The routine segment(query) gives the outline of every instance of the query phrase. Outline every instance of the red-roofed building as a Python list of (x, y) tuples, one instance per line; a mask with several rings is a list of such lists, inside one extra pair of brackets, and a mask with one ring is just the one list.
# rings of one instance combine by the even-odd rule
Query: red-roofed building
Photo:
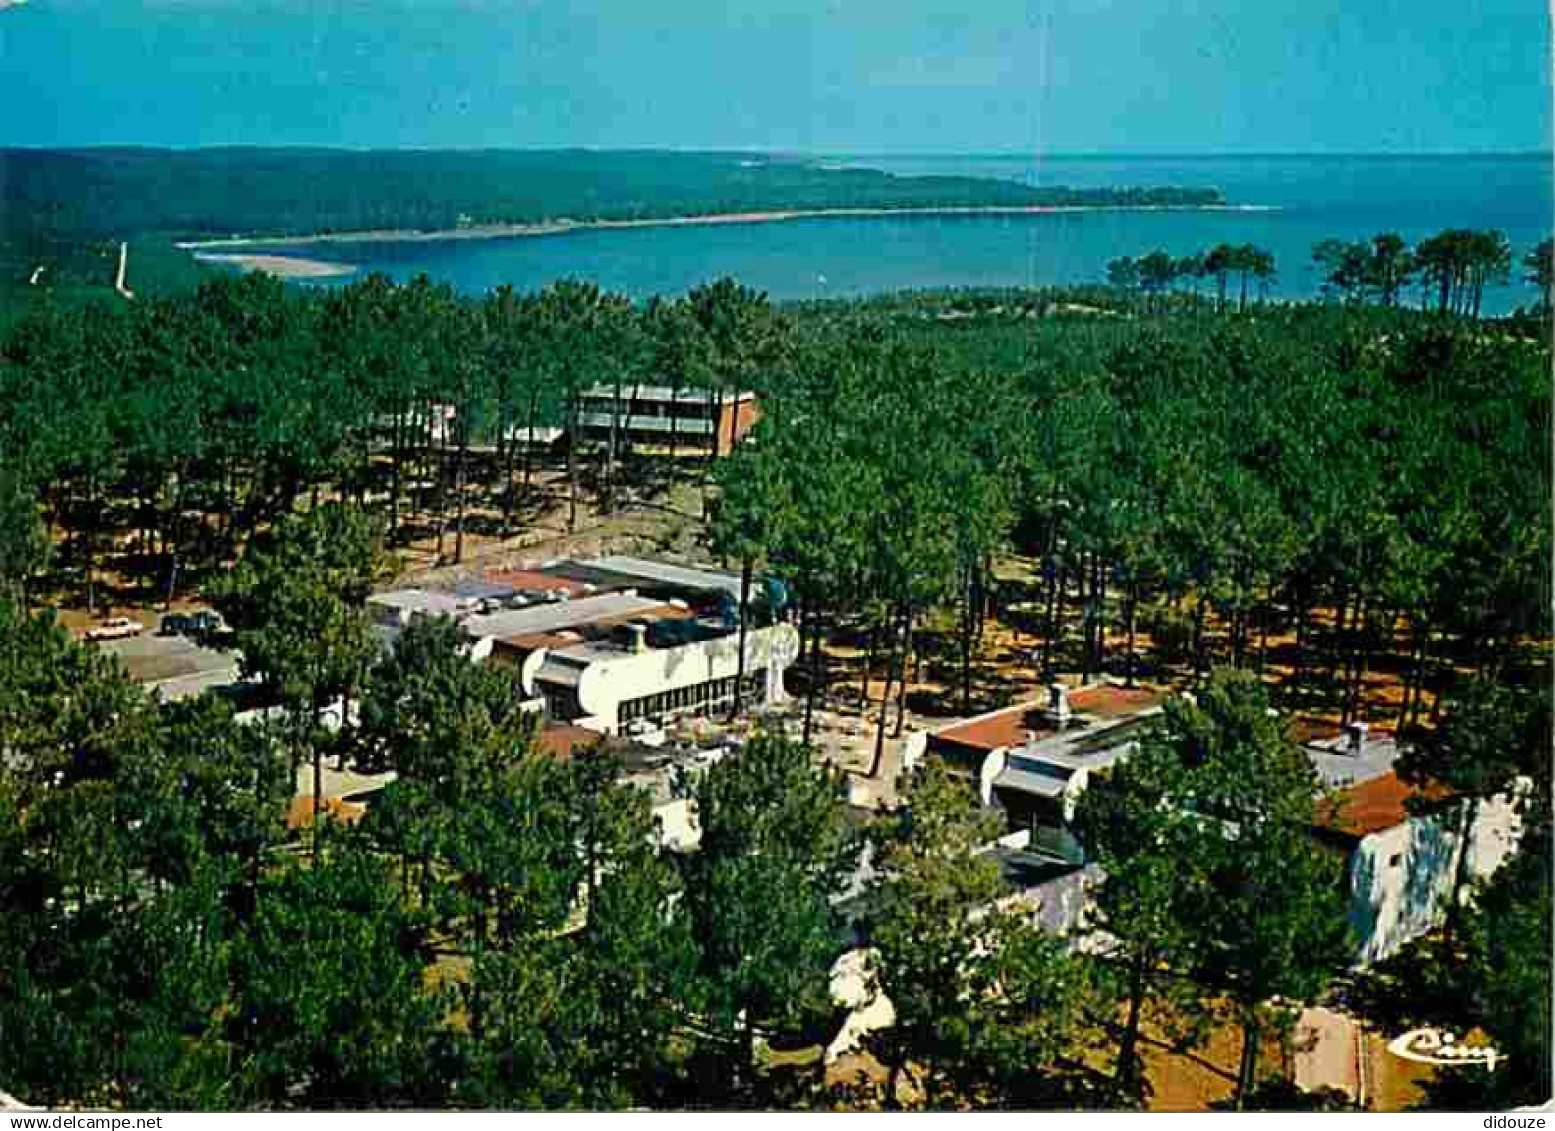
[(545, 727), (537, 737), (535, 749), (559, 760), (569, 760), (575, 752), (586, 749), (603, 741), (604, 737), (597, 731), (579, 726), (563, 724), (553, 724)]
[[(1476, 881), (1492, 874), (1515, 847), (1522, 831), (1513, 797), (1477, 801), (1468, 844), (1463, 843), (1460, 808), (1442, 792), (1411, 786), (1394, 771), (1399, 745), (1391, 735), (1372, 735), (1360, 724), (1343, 730), (1319, 719), (1292, 718), (1290, 736), (1300, 744), (1325, 792), (1313, 807), (1313, 838), (1342, 859), (1349, 920), (1360, 965), (1383, 959), (1440, 923), (1459, 871)], [(1071, 826), (1074, 807), (1094, 777), (1131, 754), (1147, 721), (1141, 718), (1166, 698), (1160, 690), (1096, 686), (1068, 694), (1068, 723), (1061, 728), (1052, 721), (1062, 697), (1055, 688), (1053, 701), (1024, 704), (971, 719), (930, 736), (926, 749), (973, 776), (983, 803), (1001, 810), (1014, 833), (1028, 835), (1026, 853), (1057, 865), (1086, 866), (1086, 855)], [(1414, 797), (1447, 803), (1418, 814), (1410, 811)]]
[[(976, 773), (990, 753), (1016, 747), (1057, 734), (1059, 728), (1047, 717), (1048, 700), (1035, 700), (987, 713), (947, 727), (929, 736), (926, 749), (958, 768)], [(1127, 688), (1103, 684), (1079, 689), (1068, 696), (1075, 727), (1124, 719), (1154, 709), (1164, 701), (1167, 692), (1158, 688)]]
[(1469, 880), (1485, 879), (1495, 871), (1515, 847), (1522, 833), (1514, 799), (1506, 796), (1477, 802), (1469, 838), (1465, 849), (1461, 823), (1463, 800), (1413, 814), (1409, 802), (1418, 797), (1447, 803), (1448, 795), (1439, 790), (1418, 788), (1404, 781), (1391, 768), (1337, 788), (1315, 806), (1313, 825), (1316, 840), (1344, 857), (1350, 923), (1361, 965), (1379, 961), (1439, 925), (1445, 913), (1459, 870), (1459, 856), (1468, 853), (1462, 869)]
[(1406, 783), (1391, 770), (1382, 775), (1339, 790), (1317, 805), (1314, 820), (1315, 827), (1323, 834), (1338, 842), (1358, 842), (1367, 836), (1398, 826), (1411, 818), (1407, 802), (1415, 796), (1442, 798), (1439, 791), (1423, 791)]
[(1042, 736), (1056, 733), (1044, 714), (1045, 703), (1027, 703), (978, 716), (930, 734), (927, 744), (927, 752), (939, 756), (958, 768), (975, 772), (987, 756), (994, 751), (1020, 745)]
[(596, 591), (596, 587), (585, 583), (535, 570), (519, 569), (489, 569), (484, 572), (485, 579), (489, 582), (510, 587), (518, 593), (531, 594), (558, 594), (570, 597), (581, 597)]

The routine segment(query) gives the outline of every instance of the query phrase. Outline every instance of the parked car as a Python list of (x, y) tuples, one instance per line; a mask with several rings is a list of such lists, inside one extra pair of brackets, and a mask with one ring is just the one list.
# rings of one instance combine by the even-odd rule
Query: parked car
[(218, 613), (208, 610), (204, 610), (191, 613), (175, 613), (164, 616), (159, 627), (159, 634), (165, 636), (197, 636), (217, 633), (225, 629), (225, 623)]
[(192, 615), (194, 631), (198, 633), (206, 633), (213, 634), (226, 631), (227, 626), (220, 614), (206, 609)]
[(97, 625), (87, 629), (83, 635), (84, 639), (90, 641), (112, 640), (134, 636), (144, 631), (145, 627), (141, 622), (127, 617), (112, 617)]

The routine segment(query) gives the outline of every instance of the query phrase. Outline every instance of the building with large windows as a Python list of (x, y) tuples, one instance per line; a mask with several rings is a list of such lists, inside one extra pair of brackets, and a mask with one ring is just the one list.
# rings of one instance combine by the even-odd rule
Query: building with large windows
[[(553, 579), (559, 586), (513, 607), (455, 618), (470, 641), (471, 658), (513, 668), (527, 697), (543, 703), (548, 722), (584, 727), (605, 734), (654, 729), (680, 718), (728, 711), (733, 705), (741, 672), (737, 603), (730, 589), (739, 579), (717, 571), (621, 557), (551, 563), (526, 572), (525, 594), (535, 592), (538, 580)], [(757, 708), (784, 698), (784, 673), (798, 654), (798, 634), (768, 602), (755, 612), (746, 632), (742, 707)]]
[[(658, 728), (681, 717), (716, 713), (732, 707), (740, 674), (740, 634), (719, 620), (700, 617), (683, 604), (650, 602), (625, 614), (605, 616), (559, 628), (509, 634), (492, 642), (491, 662), (515, 667), (525, 694), (544, 699), (548, 719), (613, 734)], [(784, 673), (798, 655), (798, 634), (792, 625), (780, 622), (750, 628), (746, 634), (742, 706), (756, 708), (784, 699)], [(584, 606), (597, 598), (564, 603)]]
[(470, 659), (510, 667), (518, 677), (525, 699), (544, 711), (547, 725), (581, 727), (600, 734), (646, 734), (680, 718), (729, 712), (738, 698), (742, 709), (757, 709), (785, 698), (784, 674), (798, 654), (798, 632), (786, 619), (786, 595), (779, 583), (760, 576), (752, 584), (741, 665), (740, 576), (726, 571), (623, 556), (554, 561), (492, 571), (452, 583), (452, 593), (408, 589), (373, 596), (368, 604), (374, 627), (389, 648), (408, 624), (427, 617), (448, 616), (467, 639)]
[(760, 416), (756, 395), (750, 391), (718, 393), (707, 389), (625, 384), (618, 389), (613, 385), (595, 385), (581, 394), (577, 418), (579, 438), (584, 442), (602, 444), (616, 443), (678, 454), (687, 451), (726, 455), (752, 428)]

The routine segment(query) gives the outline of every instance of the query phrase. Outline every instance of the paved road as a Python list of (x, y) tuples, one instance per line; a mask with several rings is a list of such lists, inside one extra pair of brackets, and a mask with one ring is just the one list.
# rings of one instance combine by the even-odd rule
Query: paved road
[(1354, 1099), (1360, 1092), (1357, 1062), (1357, 1028), (1355, 1022), (1347, 1016), (1322, 1007), (1306, 1009), (1298, 1021), (1295, 1039), (1295, 1083), (1305, 1091), (1326, 1086), (1340, 1089)]

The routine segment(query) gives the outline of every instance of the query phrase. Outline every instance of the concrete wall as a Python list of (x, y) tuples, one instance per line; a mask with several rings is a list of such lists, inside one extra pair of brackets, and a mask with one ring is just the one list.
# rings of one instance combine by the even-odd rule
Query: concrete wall
[(1092, 907), (1091, 890), (1104, 880), (1105, 874), (1098, 865), (1089, 864), (1003, 899), (999, 905), (1002, 909), (1028, 913), (1045, 932), (1058, 936), (1072, 936), (1071, 941), (1078, 946), (1087, 942), (1080, 935), (1088, 925), (1088, 913)]
[[(735, 676), (739, 668), (739, 637), (737, 632), (716, 638), (669, 648), (651, 648), (642, 652), (614, 654), (587, 662), (577, 680), (578, 701), (583, 713), (599, 720), (612, 734), (618, 726), (618, 708), (623, 701)], [(768, 703), (784, 698), (783, 673), (798, 655), (798, 633), (792, 625), (780, 624), (750, 631), (747, 635), (747, 674), (766, 673), (766, 696)], [(525, 662), (525, 690), (532, 693), (533, 673), (539, 669), (545, 656), (539, 651)]]
[(1007, 749), (999, 748), (988, 753), (979, 768), (978, 783), (978, 793), (980, 801), (985, 808), (991, 808), (996, 806), (993, 790), (993, 782), (1006, 769), (1008, 761)]
[(678, 852), (693, 852), (700, 846), (701, 832), (693, 802), (685, 798), (676, 798), (654, 806), (652, 812), (657, 832), (658, 846), (662, 849)]
[(747, 398), (736, 403), (729, 399), (724, 402), (718, 421), (718, 429), (716, 437), (716, 451), (718, 455), (726, 455), (731, 449), (730, 439), (731, 421), (734, 434), (734, 444), (738, 444), (760, 418), (760, 411), (758, 403), (755, 398)]
[[(1444, 921), (1461, 849), (1456, 813), (1430, 817), (1412, 817), (1401, 824), (1366, 836), (1351, 854), (1349, 864), (1349, 919), (1356, 941), (1358, 966), (1382, 960)], [(1466, 877), (1469, 882), (1489, 877), (1515, 848), (1522, 831), (1513, 799), (1505, 796), (1479, 803), (1468, 846)]]

